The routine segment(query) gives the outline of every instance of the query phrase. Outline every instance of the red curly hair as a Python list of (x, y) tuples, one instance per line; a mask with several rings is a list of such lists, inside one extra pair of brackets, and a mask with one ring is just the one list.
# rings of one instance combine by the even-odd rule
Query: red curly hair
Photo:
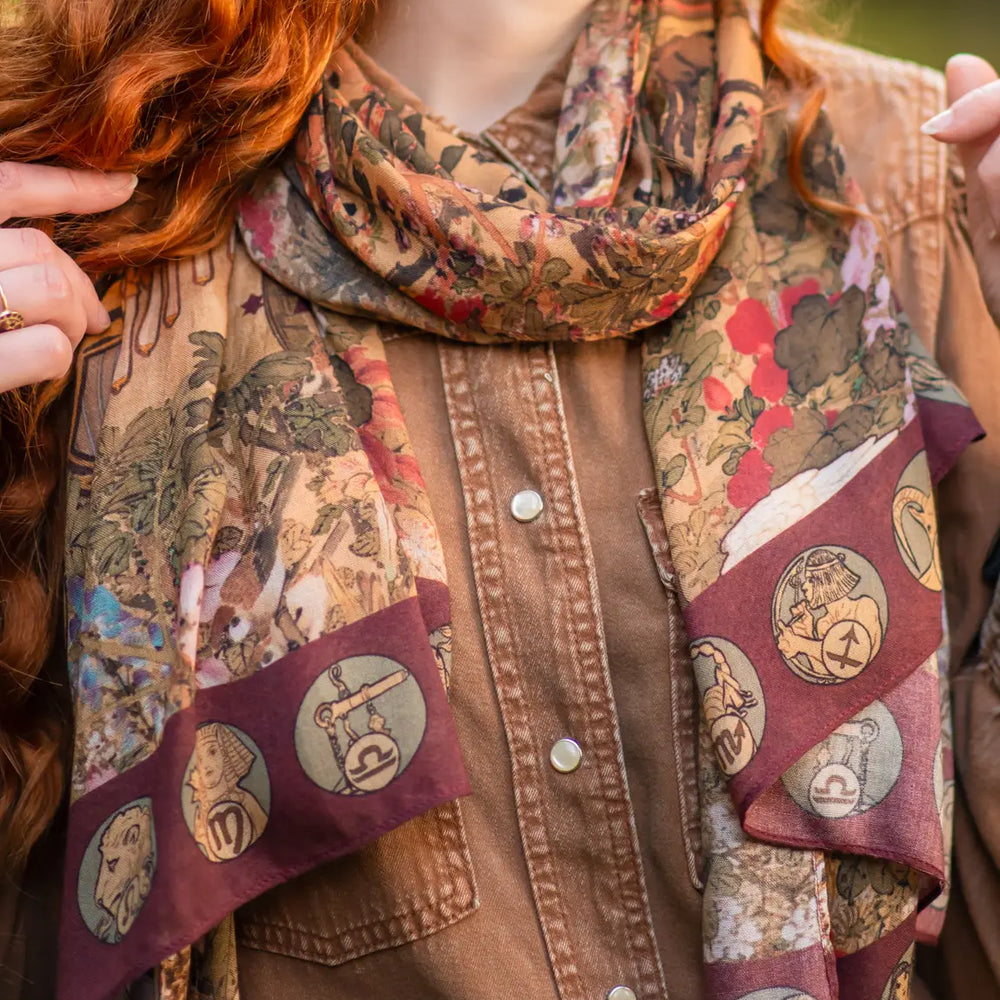
[[(21, 0), (5, 28), (4, 58), (0, 62), (0, 160), (55, 162), (72, 167), (134, 171), (142, 180), (129, 204), (106, 215), (54, 223), (55, 236), (93, 275), (198, 253), (222, 241), (231, 226), (236, 202), (262, 166), (288, 142), (333, 51), (361, 22), (368, 0)], [(17, 867), (51, 821), (63, 794), (71, 718), (57, 696), (65, 691), (65, 663), (61, 642), (62, 544), (61, 517), (66, 438), (56, 403), (67, 381), (0, 395), (0, 697), (0, 860)], [(823, 99), (814, 73), (778, 36), (777, 16), (788, 0), (762, 0), (762, 46), (767, 57), (793, 85), (810, 92), (793, 137), (792, 182), (809, 198), (798, 157)]]

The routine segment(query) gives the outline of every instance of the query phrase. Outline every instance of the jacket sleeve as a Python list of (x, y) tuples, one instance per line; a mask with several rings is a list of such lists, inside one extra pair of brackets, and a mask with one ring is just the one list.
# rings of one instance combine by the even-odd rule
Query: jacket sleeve
[(888, 238), (889, 266), (895, 290), (921, 338), (972, 405), (987, 437), (969, 447), (937, 490), (939, 534), (952, 645), (956, 771), (954, 887), (940, 947), (922, 949), (918, 969), (922, 982), (914, 987), (914, 1000), (1000, 1000), (1000, 643), (1000, 596), (996, 600), (982, 573), (1000, 526), (1000, 334), (984, 303), (968, 238), (963, 178), (947, 148), (920, 134), (920, 124), (946, 106), (944, 78), (939, 72), (815, 38), (795, 36), (796, 48), (815, 66), (828, 86), (827, 108), (844, 149), (849, 170), (866, 196), (867, 205)]
[(963, 184), (958, 168), (952, 164), (947, 182), (948, 206), (944, 222), (944, 278), (934, 344), (939, 363), (968, 397), (988, 435), (970, 447), (938, 489), (941, 550), (950, 591), (948, 607), (953, 640), (952, 677), (956, 779), (953, 884), (947, 920), (937, 951), (923, 955), (923, 965), (941, 1000), (1000, 1000), (1000, 935), (997, 920), (1000, 909), (1000, 601), (982, 567), (996, 544), (1000, 516), (1000, 335), (981, 296), (975, 263), (967, 236)]
[(1000, 393), (996, 390), (1000, 377), (1000, 333), (990, 316), (980, 290), (976, 267), (966, 232), (964, 187), (957, 165), (952, 165), (946, 182), (947, 206), (944, 222), (944, 278), (934, 338), (934, 351), (941, 366), (967, 396), (987, 436), (970, 446), (938, 490), (941, 548), (948, 593), (948, 611), (953, 643), (952, 669), (956, 669), (967, 659), (992, 598), (992, 587), (984, 580), (983, 568), (1000, 530)]

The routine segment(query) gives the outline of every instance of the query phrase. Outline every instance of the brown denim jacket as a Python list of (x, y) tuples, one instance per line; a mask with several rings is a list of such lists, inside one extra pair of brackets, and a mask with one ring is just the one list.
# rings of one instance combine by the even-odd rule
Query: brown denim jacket
[[(693, 755), (697, 709), (642, 421), (639, 346), (629, 342), (480, 347), (405, 336), (387, 343), (392, 373), (443, 537), (453, 601), (452, 703), (474, 794), (406, 824), (358, 853), (270, 892), (238, 913), (240, 982), (244, 1000), (399, 998), (403, 1000), (599, 1000), (621, 985), (613, 1000), (694, 1000), (701, 995), (700, 823)], [(1000, 370), (1000, 336), (984, 308), (963, 227), (961, 186), (943, 148), (920, 136), (919, 124), (944, 105), (943, 79), (928, 70), (814, 40), (796, 41), (830, 83), (829, 107), (853, 172), (890, 237), (896, 289), (917, 327), (971, 400), (991, 437), (973, 447), (941, 490), (942, 538), (958, 667), (990, 602), (980, 571), (1000, 519), (1000, 405), (990, 381)], [(959, 888), (942, 949), (927, 956), (926, 974), (939, 998), (1000, 998), (1000, 738), (1000, 696), (985, 673), (969, 668), (959, 675), (959, 761), (968, 785), (958, 810)], [(0, 891), (0, 999), (48, 998), (57, 898), (55, 867), (40, 851), (24, 888)], [(541, 167), (560, 93), (555, 75), (483, 139), (531, 174)]]

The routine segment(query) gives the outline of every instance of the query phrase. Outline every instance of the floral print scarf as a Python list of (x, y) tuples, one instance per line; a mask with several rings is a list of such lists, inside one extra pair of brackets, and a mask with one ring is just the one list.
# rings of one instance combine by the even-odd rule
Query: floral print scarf
[[(105, 1000), (141, 976), (150, 997), (237, 997), (232, 911), (256, 895), (468, 790), (447, 701), (451, 637), (443, 555), (382, 348), (383, 333), (412, 329), (472, 342), (642, 337), (645, 423), (683, 606), (702, 712), (700, 771), (707, 862), (703, 920), (707, 994), (713, 1000), (876, 1000), (907, 995), (915, 939), (933, 937), (940, 923), (951, 766), (943, 672), (942, 586), (932, 486), (979, 427), (916, 341), (894, 301), (876, 228), (863, 216), (844, 223), (809, 210), (793, 192), (786, 169), (788, 123), (775, 94), (766, 93), (759, 45), (739, 0), (597, 0), (568, 70), (551, 192), (534, 191), (518, 173), (428, 114), (392, 101), (368, 80), (356, 49), (340, 51), (326, 73), (282, 167), (268, 174), (240, 209), (240, 234), (210, 254), (126, 277), (107, 296), (116, 324), (80, 353), (70, 462), (67, 546), (68, 638), (77, 727), (59, 980), (62, 998)], [(809, 182), (820, 196), (863, 209), (824, 118), (803, 151)]]

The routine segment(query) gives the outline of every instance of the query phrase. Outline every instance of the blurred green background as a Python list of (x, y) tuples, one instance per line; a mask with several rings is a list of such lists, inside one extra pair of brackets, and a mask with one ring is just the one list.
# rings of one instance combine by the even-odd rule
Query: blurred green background
[(843, 29), (843, 39), (866, 48), (913, 60), (942, 69), (948, 57), (957, 52), (972, 52), (991, 60), (1000, 70), (1000, 0), (827, 0), (820, 4), (828, 22)]

